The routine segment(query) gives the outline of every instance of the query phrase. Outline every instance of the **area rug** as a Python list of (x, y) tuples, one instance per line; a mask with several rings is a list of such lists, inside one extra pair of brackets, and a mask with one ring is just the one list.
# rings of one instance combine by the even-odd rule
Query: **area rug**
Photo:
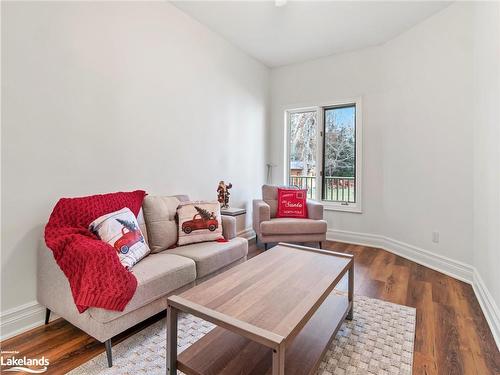
[[(368, 374), (372, 375), (411, 375), (413, 358), (416, 310), (412, 308), (357, 295), (354, 302), (354, 320), (345, 321), (326, 352), (317, 372), (318, 375)], [(73, 375), (101, 374), (106, 375), (158, 374), (164, 375), (166, 371), (165, 347), (166, 343), (165, 321), (161, 320), (113, 347), (113, 367), (108, 369), (105, 352), (70, 372)], [(179, 352), (185, 349), (215, 327), (213, 324), (188, 314), (179, 314), (178, 341)]]

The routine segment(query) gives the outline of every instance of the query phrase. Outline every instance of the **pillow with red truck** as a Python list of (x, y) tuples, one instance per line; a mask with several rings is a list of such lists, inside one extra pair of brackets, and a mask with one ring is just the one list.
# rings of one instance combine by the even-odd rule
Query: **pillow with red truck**
[(194, 243), (209, 241), (213, 241), (226, 242), (222, 234), (222, 222), (220, 210), (220, 203), (218, 202), (194, 201), (196, 202), (182, 202), (177, 209), (178, 223), (179, 225), (178, 246)]
[(94, 233), (103, 241), (114, 247), (123, 266), (128, 269), (132, 268), (135, 264), (149, 254), (150, 250), (140, 229), (136, 217), (128, 207), (123, 209), (104, 215), (94, 220), (89, 226), (90, 231)]

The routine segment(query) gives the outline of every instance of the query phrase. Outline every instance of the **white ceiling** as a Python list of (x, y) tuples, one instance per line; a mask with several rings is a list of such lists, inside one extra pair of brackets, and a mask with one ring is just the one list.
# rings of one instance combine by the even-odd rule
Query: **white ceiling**
[(419, 2), (407, 1), (393, 2), (357, 1), (289, 1), (283, 6), (277, 7), (274, 1), (173, 1), (174, 5), (199, 21), (269, 67), (275, 67), (304, 61), (337, 53), (382, 44), (447, 6), (451, 2), (437, 1), (423, 1)]

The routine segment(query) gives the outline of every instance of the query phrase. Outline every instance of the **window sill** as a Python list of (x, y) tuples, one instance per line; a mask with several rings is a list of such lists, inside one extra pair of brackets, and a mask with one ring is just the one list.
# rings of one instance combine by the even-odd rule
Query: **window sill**
[(323, 207), (324, 205), (324, 210), (329, 211), (337, 211), (346, 212), (357, 213), (361, 214), (362, 210), (360, 206), (358, 205), (349, 205), (333, 204), (329, 202), (322, 201)]

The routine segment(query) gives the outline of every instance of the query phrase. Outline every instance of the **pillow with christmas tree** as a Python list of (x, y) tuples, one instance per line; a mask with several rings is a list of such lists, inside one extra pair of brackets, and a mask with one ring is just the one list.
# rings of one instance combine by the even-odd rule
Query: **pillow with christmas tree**
[(122, 264), (125, 268), (129, 269), (147, 255), (149, 254), (150, 250), (141, 231), (136, 218), (132, 211), (128, 207), (123, 209), (104, 215), (94, 220), (89, 226), (90, 231), (94, 233), (103, 241), (114, 247)]
[(200, 201), (196, 202), (182, 202), (177, 209), (177, 213), (179, 228), (178, 245), (184, 245), (194, 243), (219, 240), (223, 240), (222, 230), (222, 226), (219, 202), (209, 202)]

